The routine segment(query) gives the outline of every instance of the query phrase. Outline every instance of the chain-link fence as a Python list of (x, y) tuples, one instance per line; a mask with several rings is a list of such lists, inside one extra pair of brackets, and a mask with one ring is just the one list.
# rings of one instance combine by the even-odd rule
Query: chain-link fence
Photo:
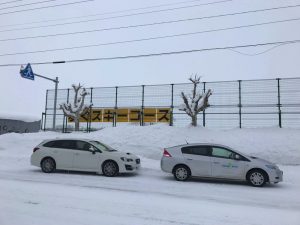
[[(205, 127), (221, 129), (239, 128), (274, 127), (289, 127), (300, 128), (300, 78), (289, 78), (281, 79), (277, 79), (251, 80), (228, 81), (222, 82), (203, 82), (198, 85), (198, 90), (203, 92), (209, 89), (213, 90), (213, 95), (209, 99), (210, 107), (198, 115), (198, 124)], [(183, 111), (179, 111), (178, 106), (182, 103), (181, 92), (187, 93), (191, 93), (193, 86), (190, 82), (181, 84), (151, 85), (107, 87), (86, 88), (89, 93), (85, 100), (85, 104), (91, 104), (91, 110), (102, 110), (102, 113), (98, 115), (99, 119), (92, 118), (93, 116), (88, 116), (85, 121), (80, 123), (80, 129), (88, 131), (100, 129), (109, 126), (140, 125), (151, 125), (159, 122), (167, 123), (172, 126), (187, 126), (190, 122), (190, 118)], [(61, 130), (65, 132), (74, 129), (74, 123), (64, 116), (62, 110), (59, 109), (59, 104), (74, 101), (74, 93), (73, 89), (59, 89), (58, 93), (56, 119), (56, 130)], [(42, 122), (44, 130), (52, 129), (54, 109), (54, 90), (47, 90), (45, 111)], [(157, 118), (165, 115), (162, 109), (168, 110), (168, 115), (164, 120), (160, 121)], [(150, 120), (150, 114), (156, 118), (156, 120)], [(121, 119), (121, 109), (123, 109), (122, 113), (125, 120)]]

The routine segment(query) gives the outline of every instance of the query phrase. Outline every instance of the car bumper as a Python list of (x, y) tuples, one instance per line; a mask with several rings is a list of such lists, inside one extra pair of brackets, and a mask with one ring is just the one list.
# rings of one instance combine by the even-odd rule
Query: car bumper
[(283, 171), (282, 171), (278, 169), (277, 170), (273, 172), (270, 174), (269, 175), (269, 182), (271, 183), (275, 183), (282, 182), (283, 180)]
[(38, 166), (39, 168), (40, 164), (40, 159), (36, 154), (32, 154), (30, 160), (31, 165), (36, 166)]
[(174, 167), (174, 160), (171, 159), (167, 157), (162, 157), (160, 165), (161, 166), (161, 170), (167, 173), (172, 173), (172, 171)]
[(125, 173), (130, 173), (138, 171), (140, 169), (141, 165), (140, 163), (138, 164), (134, 162), (134, 163), (125, 162), (121, 167), (122, 168), (119, 168), (120, 171), (118, 172)]

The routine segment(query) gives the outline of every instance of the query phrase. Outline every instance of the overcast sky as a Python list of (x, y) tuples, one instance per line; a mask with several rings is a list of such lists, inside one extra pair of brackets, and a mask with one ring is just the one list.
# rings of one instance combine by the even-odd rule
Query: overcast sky
[[(213, 15), (281, 6), (300, 4), (300, 0), (235, 0), (221, 3), (156, 13), (51, 27), (13, 31), (3, 31), (3, 30), (76, 21), (114, 16), (212, 2), (216, 2), (221, 0), (204, 0), (187, 3), (134, 11), (50, 22), (9, 26), (15, 24), (26, 23), (80, 16), (159, 5), (163, 4), (183, 2), (185, 0), (152, 0), (144, 1), (132, 0), (128, 1), (114, 0), (106, 1), (100, 0), (60, 7), (8, 14), (3, 13), (13, 11), (77, 1), (79, 0), (59, 0), (42, 4), (6, 9), (2, 8), (41, 1), (39, 0), (25, 0), (16, 2), (12, 4), (3, 4), (6, 0), (1, 0), (0, 7), (0, 55), (11, 53), (70, 47), (153, 37), (252, 24), (300, 17), (300, 8), (285, 9), (242, 15), (153, 26), (64, 36), (10, 41), (2, 41), (5, 39), (107, 28), (140, 24)], [(105, 61), (101, 61), (48, 65), (36, 65), (32, 66), (35, 73), (54, 78), (58, 76), (60, 81), (59, 88), (69, 88), (72, 83), (81, 83), (88, 87), (152, 84), (186, 82), (190, 75), (196, 73), (202, 76), (202, 81), (214, 81), (287, 77), (299, 77), (300, 44), (281, 46), (258, 56), (247, 56), (227, 50), (145, 58)], [(290, 40), (300, 39), (299, 21), (284, 23), (180, 37), (71, 50), (7, 56), (0, 56), (0, 64), (37, 62), (66, 60), (87, 58), (108, 57), (186, 50)], [(40, 115), (44, 111), (46, 90), (54, 87), (53, 83), (38, 78), (34, 81), (26, 80), (19, 76), (19, 66), (14, 67), (0, 67), (0, 111), (16, 112), (32, 115)], [(266, 47), (239, 49), (243, 53), (252, 54), (259, 53), (271, 47)]]

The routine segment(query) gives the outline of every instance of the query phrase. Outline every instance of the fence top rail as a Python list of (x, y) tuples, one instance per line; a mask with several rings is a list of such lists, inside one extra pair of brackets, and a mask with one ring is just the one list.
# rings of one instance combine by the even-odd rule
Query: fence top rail
[[(167, 84), (156, 84), (138, 85), (133, 85), (117, 86), (113, 86), (95, 87), (89, 87), (85, 89), (102, 89), (107, 88), (105, 89), (120, 88), (129, 88), (134, 87), (134, 88), (138, 87), (142, 87), (161, 86), (168, 86), (175, 85), (173, 86), (180, 85), (191, 85), (191, 83), (171, 83)], [(244, 82), (259, 81), (263, 81), (280, 80), (292, 80), (299, 79), (300, 81), (300, 76), (298, 77), (280, 78), (272, 78), (258, 79), (254, 79), (236, 80), (218, 81), (211, 81), (207, 82), (205, 81), (201, 82), (202, 84), (204, 83), (208, 84), (213, 83), (225, 83), (240, 82), (238, 81)], [(72, 89), (70, 88), (62, 88), (57, 90), (61, 91), (65, 90), (66, 91)], [(54, 91), (54, 89), (47, 89), (47, 91)]]

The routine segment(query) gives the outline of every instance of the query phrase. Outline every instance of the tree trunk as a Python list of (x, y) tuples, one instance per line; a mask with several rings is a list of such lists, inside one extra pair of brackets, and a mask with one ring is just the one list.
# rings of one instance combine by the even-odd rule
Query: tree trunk
[(195, 115), (190, 118), (192, 118), (192, 122), (191, 125), (196, 127), (197, 125), (197, 115)]
[(75, 127), (75, 131), (79, 131), (79, 118), (74, 118)]

